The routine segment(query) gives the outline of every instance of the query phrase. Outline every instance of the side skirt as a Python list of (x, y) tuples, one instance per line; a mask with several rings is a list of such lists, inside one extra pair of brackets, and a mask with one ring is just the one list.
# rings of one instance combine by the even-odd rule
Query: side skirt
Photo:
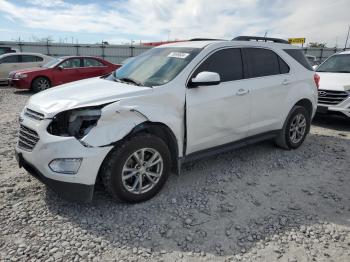
[(215, 155), (245, 146), (266, 140), (272, 139), (276, 137), (280, 131), (281, 130), (273, 130), (275, 131), (271, 131), (264, 133), (260, 134), (249, 137), (222, 145), (207, 149), (192, 153), (182, 158), (178, 159), (178, 172), (180, 175), (181, 165), (184, 163), (190, 162), (201, 158), (209, 157)]

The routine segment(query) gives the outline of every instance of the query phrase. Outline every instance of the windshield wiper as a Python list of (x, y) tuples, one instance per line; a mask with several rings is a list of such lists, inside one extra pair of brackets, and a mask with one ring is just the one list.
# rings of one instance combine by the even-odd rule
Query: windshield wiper
[(132, 83), (138, 86), (141, 86), (142, 84), (142, 83), (134, 79), (126, 77), (122, 77), (124, 78), (115, 78), (117, 82), (118, 80), (123, 82)]

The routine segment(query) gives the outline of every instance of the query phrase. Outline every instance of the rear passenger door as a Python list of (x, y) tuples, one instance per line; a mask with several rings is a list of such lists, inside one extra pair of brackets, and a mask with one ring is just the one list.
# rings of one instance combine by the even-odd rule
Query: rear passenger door
[(286, 62), (273, 51), (269, 49), (259, 48), (242, 48), (243, 59), (245, 72), (246, 83), (248, 84), (251, 95), (252, 102), (251, 111), (251, 123), (247, 135), (250, 136), (270, 131), (277, 130), (282, 128), (281, 123), (283, 123), (281, 110), (284, 108), (285, 100), (292, 84), (289, 73), (290, 69)]
[(84, 78), (88, 78), (100, 76), (104, 74), (106, 67), (106, 66), (96, 59), (92, 58), (83, 58), (83, 66), (81, 70), (82, 76)]
[(201, 63), (200, 63), (191, 76), (191, 79), (197, 76), (197, 74), (204, 71), (215, 72), (219, 74), (221, 80), (220, 84), (211, 86), (201, 86), (186, 90), (187, 144), (187, 154), (236, 141), (245, 137), (250, 118), (250, 95), (244, 80), (243, 79), (243, 68), (240, 48), (227, 48), (225, 49), (217, 50), (211, 54)]

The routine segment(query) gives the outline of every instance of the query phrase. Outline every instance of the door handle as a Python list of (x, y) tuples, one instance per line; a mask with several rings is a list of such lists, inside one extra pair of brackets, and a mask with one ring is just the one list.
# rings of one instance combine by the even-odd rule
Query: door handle
[(287, 85), (291, 83), (290, 80), (286, 79), (284, 80), (283, 80), (282, 84), (285, 85)]
[(236, 94), (237, 95), (241, 96), (245, 95), (249, 93), (249, 90), (243, 89), (239, 89)]

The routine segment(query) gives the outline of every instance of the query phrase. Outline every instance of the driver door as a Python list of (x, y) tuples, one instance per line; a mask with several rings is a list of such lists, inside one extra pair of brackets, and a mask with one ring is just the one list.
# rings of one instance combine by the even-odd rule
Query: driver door
[(191, 79), (197, 76), (198, 73), (205, 71), (219, 73), (221, 82), (217, 85), (205, 86), (205, 85), (187, 89), (186, 93), (187, 133), (187, 154), (236, 141), (245, 138), (250, 122), (251, 98), (248, 85), (244, 81), (241, 51), (239, 48), (228, 48), (216, 51), (208, 56), (197, 68), (191, 77)]
[(81, 58), (69, 58), (64, 61), (58, 65), (55, 69), (55, 74), (54, 76), (58, 85), (59, 85), (82, 79), (81, 72), (80, 73), (81, 65)]

